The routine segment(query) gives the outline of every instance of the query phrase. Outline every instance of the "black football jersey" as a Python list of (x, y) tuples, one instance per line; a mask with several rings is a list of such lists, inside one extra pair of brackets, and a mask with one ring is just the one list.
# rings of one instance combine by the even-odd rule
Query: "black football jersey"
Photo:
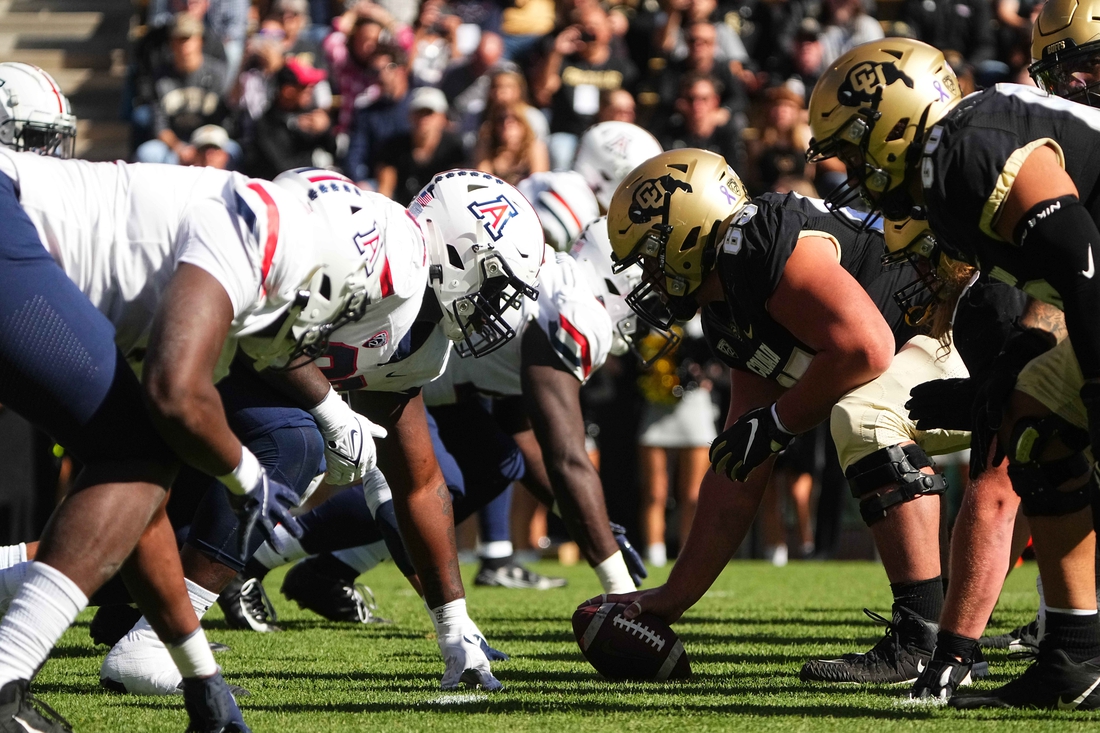
[(768, 193), (754, 199), (730, 228), (719, 248), (716, 262), (725, 294), (725, 302), (714, 302), (702, 307), (702, 320), (705, 337), (716, 357), (732, 368), (752, 372), (787, 387), (793, 386), (806, 370), (815, 352), (772, 318), (764, 306), (778, 285), (799, 237), (820, 235), (838, 242), (841, 265), (864, 287), (894, 332), (896, 350), (918, 332), (905, 323), (904, 315), (893, 299), (893, 293), (914, 279), (914, 272), (907, 264), (883, 268), (884, 241), (881, 232), (873, 230), (858, 234), (827, 211), (822, 201), (797, 195)]
[(929, 222), (939, 241), (950, 255), (976, 265), (993, 278), (1012, 285), (1045, 302), (1061, 307), (1061, 296), (1043, 279), (1034, 277), (1035, 266), (1018, 246), (999, 237), (994, 230), (996, 217), (1027, 154), (1039, 146), (1052, 143), (1062, 159), (1065, 168), (1077, 186), (1081, 201), (1099, 221), (1098, 183), (1100, 179), (1100, 110), (1058, 98), (1034, 88), (1011, 84), (1000, 84), (967, 97), (939, 124), (930, 131), (923, 153), (921, 173)]

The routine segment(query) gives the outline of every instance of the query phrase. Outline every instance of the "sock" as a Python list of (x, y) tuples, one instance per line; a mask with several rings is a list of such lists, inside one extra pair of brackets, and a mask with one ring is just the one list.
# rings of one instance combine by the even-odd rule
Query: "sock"
[(10, 567), (19, 563), (23, 563), (27, 561), (26, 543), (20, 543), (16, 545), (0, 546), (0, 569), (5, 569)]
[(953, 657), (963, 661), (972, 661), (977, 657), (979, 648), (978, 640), (962, 636), (942, 629), (938, 632), (935, 652), (942, 658)]
[(648, 545), (646, 550), (647, 562), (657, 567), (664, 567), (667, 563), (667, 551), (665, 543), (661, 542)]
[(197, 618), (201, 620), (205, 614), (217, 600), (219, 594), (204, 588), (195, 583), (190, 580), (185, 578), (185, 585), (187, 589), (188, 595)]
[(1080, 662), (1100, 656), (1100, 617), (1095, 610), (1057, 609), (1048, 607), (1047, 612), (1046, 635), (1043, 641), (1052, 647), (1063, 650), (1073, 661)]
[(184, 679), (209, 677), (218, 672), (218, 667), (214, 659), (203, 630), (200, 626), (193, 632), (176, 643), (166, 645), (169, 653)]
[(311, 554), (304, 550), (299, 540), (290, 535), (282, 525), (276, 525), (275, 534), (282, 542), (284, 548), (283, 552), (277, 552), (268, 540), (264, 542), (253, 555), (252, 561), (258, 563), (268, 570), (276, 568), (303, 558)]
[(11, 601), (17, 594), (24, 581), (31, 562), (21, 562), (7, 568), (0, 570), (0, 612), (6, 609)]
[(383, 539), (374, 543), (362, 546), (333, 552), (332, 556), (356, 570), (358, 574), (362, 574), (372, 569), (390, 557), (389, 549)]
[(353, 583), (359, 574), (357, 570), (330, 554), (324, 553), (308, 560), (312, 570), (323, 576), (339, 580), (349, 585)]
[(903, 583), (891, 583), (891, 590), (894, 595), (894, 606), (904, 606), (926, 620), (934, 622), (938, 621), (944, 602), (943, 588), (940, 575), (926, 580)]
[(514, 552), (513, 545), (510, 540), (498, 540), (485, 543), (479, 543), (477, 552), (483, 566), (491, 570), (495, 570), (505, 566), (511, 563)]
[(31, 562), (23, 584), (0, 625), (0, 687), (13, 680), (30, 680), (45, 661), (57, 641), (87, 604), (87, 597), (64, 573), (41, 562)]
[(603, 590), (606, 594), (620, 594), (634, 592), (636, 589), (621, 552), (617, 551), (594, 568)]

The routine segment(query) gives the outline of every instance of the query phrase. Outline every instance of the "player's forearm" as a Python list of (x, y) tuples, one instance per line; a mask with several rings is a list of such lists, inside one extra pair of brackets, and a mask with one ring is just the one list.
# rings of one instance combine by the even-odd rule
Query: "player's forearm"
[(450, 493), (441, 475), (437, 486), (426, 485), (406, 496), (394, 495), (394, 506), (401, 532), (420, 583), (424, 598), (430, 608), (435, 608), (465, 596), (458, 565), (452, 505)]
[(241, 461), (241, 444), (228, 425), (220, 396), (212, 383), (200, 384), (184, 384), (173, 381), (170, 375), (146, 374), (146, 393), (152, 418), (167, 443), (183, 461), (211, 476), (223, 476), (233, 471)]
[(1020, 324), (1026, 328), (1033, 328), (1045, 331), (1053, 335), (1057, 342), (1061, 342), (1067, 335), (1064, 313), (1056, 307), (1030, 297), (1024, 312), (1020, 318)]
[(889, 360), (883, 358), (882, 354), (863, 350), (855, 351), (838, 351), (819, 352), (814, 357), (802, 378), (777, 401), (777, 411), (785, 427), (795, 434), (803, 433), (829, 418), (832, 408), (842, 396), (853, 389), (874, 379), (883, 373), (889, 365)]
[(600, 476), (584, 451), (556, 458), (548, 467), (550, 479), (561, 515), (572, 538), (578, 545), (587, 562), (594, 567), (618, 551), (619, 547), (609, 529), (609, 523)]
[(263, 370), (258, 373), (265, 381), (303, 410), (308, 410), (318, 405), (329, 393), (330, 385), (327, 379), (318, 367), (305, 357), (300, 357), (298, 362), (292, 363), (290, 369), (283, 371)]
[(665, 586), (681, 600), (681, 610), (686, 610), (695, 604), (712, 585), (743, 541), (752, 525), (764, 492), (774, 459), (770, 458), (753, 471), (746, 482), (732, 482), (708, 470), (701, 486), (698, 505), (689, 535)]

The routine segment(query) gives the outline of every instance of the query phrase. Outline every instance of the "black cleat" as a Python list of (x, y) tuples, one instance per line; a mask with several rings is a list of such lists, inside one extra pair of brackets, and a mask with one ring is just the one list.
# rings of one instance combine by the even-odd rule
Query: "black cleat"
[(1029, 623), (1018, 627), (1007, 633), (996, 636), (984, 636), (979, 639), (979, 645), (984, 648), (1002, 648), (1007, 649), (1011, 652), (1025, 652), (1037, 653), (1039, 648), (1039, 621), (1037, 617)]
[(89, 633), (94, 644), (101, 644), (112, 647), (116, 644), (126, 635), (142, 616), (142, 611), (132, 606), (124, 604), (102, 605), (97, 610), (89, 626)]
[(205, 678), (185, 678), (182, 684), (185, 708), (188, 714), (190, 723), (185, 733), (252, 733), (247, 726), (228, 686), (220, 673), (216, 673), (212, 676)]
[(515, 562), (510, 562), (505, 565), (495, 569), (482, 565), (474, 581), (475, 585), (482, 586), (490, 586), (520, 589), (529, 589), (544, 590), (566, 586), (568, 581), (564, 578), (555, 577), (542, 575)]
[(71, 733), (72, 729), (68, 722), (42, 701), (35, 698), (28, 690), (29, 680), (14, 680), (0, 687), (0, 733)]
[(251, 630), (263, 633), (275, 632), (283, 630), (277, 624), (277, 615), (264, 589), (262, 582), (255, 578), (246, 578), (238, 574), (222, 592), (217, 601), (224, 613), (227, 623), (232, 629)]
[(892, 622), (867, 609), (863, 609), (869, 618), (886, 626), (885, 636), (867, 653), (850, 653), (835, 659), (810, 660), (801, 668), (800, 679), (805, 682), (904, 684), (913, 684), (928, 665), (935, 647), (938, 625), (922, 618), (905, 607), (894, 606)]
[(377, 606), (372, 592), (366, 585), (351, 583), (319, 572), (317, 563), (308, 559), (296, 563), (285, 576), (281, 591), (286, 598), (297, 603), (300, 608), (311, 611), (331, 621), (367, 624), (384, 624), (393, 622), (376, 615)]
[(1062, 649), (1040, 649), (1035, 662), (1019, 677), (992, 691), (953, 696), (949, 702), (952, 707), (963, 709), (995, 707), (1036, 708), (1059, 710), (1093, 710), (1100, 708), (1100, 657), (1083, 662), (1073, 662)]
[(949, 654), (941, 654), (938, 647), (931, 659), (914, 684), (911, 694), (912, 699), (933, 701), (944, 703), (953, 697), (958, 687), (971, 685), (974, 679), (988, 677), (988, 664), (979, 648), (974, 658), (961, 660)]

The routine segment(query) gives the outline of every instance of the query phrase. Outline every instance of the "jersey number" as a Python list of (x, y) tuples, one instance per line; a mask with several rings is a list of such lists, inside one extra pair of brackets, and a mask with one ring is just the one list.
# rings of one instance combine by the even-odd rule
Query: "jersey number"
[(741, 228), (757, 213), (758, 207), (754, 204), (747, 204), (738, 216), (736, 220), (732, 222), (727, 232), (722, 245), (722, 251), (726, 253), (735, 255), (739, 253), (742, 247), (743, 233)]
[(365, 388), (366, 380), (362, 375), (353, 377), (357, 369), (358, 348), (340, 343), (330, 343), (324, 356), (317, 360), (317, 365), (336, 391), (350, 391)]

